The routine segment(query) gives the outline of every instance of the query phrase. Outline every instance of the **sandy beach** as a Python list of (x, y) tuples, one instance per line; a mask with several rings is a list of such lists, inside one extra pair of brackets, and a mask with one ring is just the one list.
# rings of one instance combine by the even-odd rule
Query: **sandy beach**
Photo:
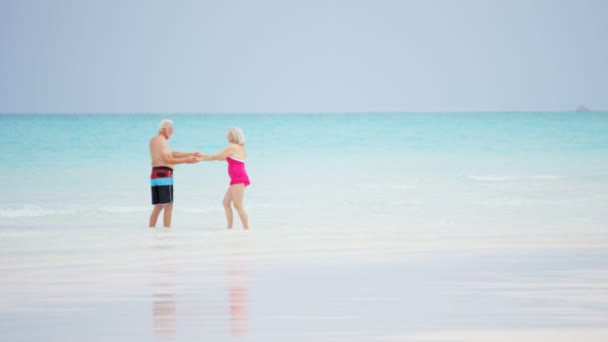
[[(278, 231), (220, 231), (143, 229), (120, 233), (114, 228), (95, 232), (64, 234), (39, 232), (4, 234), (0, 267), (2, 273), (0, 310), (2, 341), (27, 341), (42, 339), (57, 341), (79, 341), (92, 338), (102, 341), (187, 341), (203, 339), (217, 341), (249, 340), (342, 341), (523, 341), (602, 341), (607, 338), (608, 274), (608, 241), (600, 236), (539, 238), (529, 237), (527, 241), (516, 241), (509, 237), (476, 238), (422, 237), (410, 239), (397, 236), (376, 238), (371, 234), (348, 236), (338, 231), (321, 233), (287, 231), (278, 238)], [(42, 245), (36, 239), (49, 241)]]

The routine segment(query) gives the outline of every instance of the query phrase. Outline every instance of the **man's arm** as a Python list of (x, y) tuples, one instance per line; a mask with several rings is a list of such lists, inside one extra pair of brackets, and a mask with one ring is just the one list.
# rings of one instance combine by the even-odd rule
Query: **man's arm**
[(173, 158), (184, 158), (192, 156), (198, 157), (203, 155), (199, 152), (184, 152), (172, 151), (171, 153)]
[(163, 149), (162, 155), (164, 160), (166, 164), (172, 164), (195, 163), (198, 161), (197, 157), (196, 152), (192, 154), (188, 153), (172, 152), (169, 148), (168, 143)]

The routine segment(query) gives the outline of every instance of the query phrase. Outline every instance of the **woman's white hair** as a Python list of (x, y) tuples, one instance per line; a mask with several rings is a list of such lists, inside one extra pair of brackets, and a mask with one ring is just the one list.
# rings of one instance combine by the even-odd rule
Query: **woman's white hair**
[(246, 139), (243, 132), (241, 128), (237, 127), (233, 127), (229, 129), (229, 131), (233, 138), (235, 143), (240, 144), (238, 145), (243, 145), (246, 143)]
[(173, 121), (168, 119), (163, 119), (159, 124), (158, 132), (159, 130), (159, 132), (168, 127), (173, 126)]

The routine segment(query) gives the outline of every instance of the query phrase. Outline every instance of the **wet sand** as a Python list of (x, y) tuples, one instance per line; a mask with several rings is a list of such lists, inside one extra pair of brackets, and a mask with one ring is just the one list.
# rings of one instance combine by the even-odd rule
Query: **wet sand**
[(168, 232), (159, 228), (154, 230), (132, 229), (126, 233), (116, 229), (66, 233), (32, 231), (5, 235), (1, 251), (0, 341), (201, 341), (272, 341), (279, 340), (302, 341), (608, 341), (608, 244), (603, 236), (491, 237), (408, 236), (401, 233), (372, 234), (317, 231), (270, 230), (266, 231), (174, 229)]

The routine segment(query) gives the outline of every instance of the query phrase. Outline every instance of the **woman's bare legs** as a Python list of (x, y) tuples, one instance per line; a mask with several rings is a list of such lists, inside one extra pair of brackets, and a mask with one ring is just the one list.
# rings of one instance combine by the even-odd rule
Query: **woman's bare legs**
[(227, 222), (227, 227), (228, 229), (232, 229), (233, 225), (233, 213), (231, 205), (232, 199), (230, 187), (229, 187), (225, 195), (223, 200), (223, 204), (226, 216)]
[(245, 185), (243, 184), (230, 185), (229, 190), (230, 194), (234, 207), (237, 211), (241, 220), (244, 229), (249, 229), (248, 220), (248, 216), (244, 208), (243, 203), (244, 191)]

